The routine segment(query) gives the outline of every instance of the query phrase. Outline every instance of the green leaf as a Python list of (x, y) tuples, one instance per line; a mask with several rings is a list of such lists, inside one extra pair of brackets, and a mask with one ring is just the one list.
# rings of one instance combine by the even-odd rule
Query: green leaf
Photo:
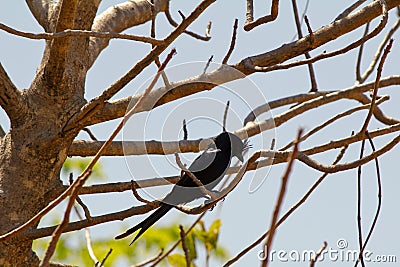
[(187, 247), (189, 255), (189, 257), (191, 260), (192, 261), (197, 258), (197, 251), (195, 241), (195, 237), (193, 233), (191, 231), (185, 238), (186, 247)]
[(217, 247), (217, 243), (222, 223), (220, 219), (218, 219), (214, 221), (210, 227), (207, 233), (208, 237), (208, 242), (213, 250), (214, 249)]
[[(88, 159), (82, 158), (67, 158), (63, 166), (62, 171), (64, 175), (67, 175), (72, 172), (78, 172), (80, 173), (87, 167), (91, 160), (89, 157)], [(92, 170), (92, 178), (100, 179), (104, 179), (105, 178), (104, 171), (102, 166), (98, 161), (94, 166)]]
[(221, 220), (217, 218), (212, 224), (208, 230), (205, 228), (204, 224), (201, 225), (201, 229), (197, 228), (194, 232), (194, 234), (198, 240), (204, 244), (208, 252), (209, 251), (210, 252), (216, 248), (221, 225)]
[[(171, 255), (167, 257), (169, 263), (171, 267), (185, 267), (186, 265), (186, 259), (184, 255), (178, 254), (171, 254)], [(195, 267), (195, 266), (192, 261), (190, 264), (191, 267)]]
[(186, 266), (186, 260), (184, 256), (180, 254), (171, 254), (171, 255), (167, 257), (169, 264), (173, 267), (179, 267)]

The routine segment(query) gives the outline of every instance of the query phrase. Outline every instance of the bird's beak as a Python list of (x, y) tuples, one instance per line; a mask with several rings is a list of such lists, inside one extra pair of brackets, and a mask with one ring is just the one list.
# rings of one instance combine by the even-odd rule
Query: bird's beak
[(238, 154), (236, 157), (243, 163), (244, 161), (243, 155), (242, 154)]

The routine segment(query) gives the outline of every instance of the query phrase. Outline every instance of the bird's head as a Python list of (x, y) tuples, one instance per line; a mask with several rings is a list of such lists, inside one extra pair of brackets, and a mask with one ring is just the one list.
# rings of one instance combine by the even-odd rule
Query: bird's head
[(220, 134), (215, 138), (215, 144), (217, 148), (222, 150), (223, 151), (230, 151), (232, 158), (233, 156), (237, 157), (242, 163), (244, 161), (243, 156), (243, 152), (251, 147), (248, 143), (248, 140), (243, 141), (236, 135), (232, 133), (228, 132), (224, 132)]

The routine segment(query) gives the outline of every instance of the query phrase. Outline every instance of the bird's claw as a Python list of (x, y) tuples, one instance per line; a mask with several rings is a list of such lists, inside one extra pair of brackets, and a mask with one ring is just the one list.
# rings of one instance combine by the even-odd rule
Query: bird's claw
[[(204, 197), (206, 200), (204, 201), (204, 205), (208, 205), (214, 201), (216, 199), (214, 199), (210, 196), (209, 195), (205, 195)], [(217, 190), (213, 190), (211, 191), (214, 195), (218, 195), (220, 192)], [(218, 203), (216, 203), (208, 210), (212, 211), (216, 205)], [(225, 199), (225, 197), (224, 197), (219, 201), (224, 201)]]

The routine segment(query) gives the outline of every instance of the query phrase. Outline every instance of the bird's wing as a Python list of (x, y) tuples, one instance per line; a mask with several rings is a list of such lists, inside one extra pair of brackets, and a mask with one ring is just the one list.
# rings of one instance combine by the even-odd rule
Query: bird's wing
[(192, 172), (198, 172), (205, 169), (206, 168), (212, 163), (216, 156), (216, 154), (221, 150), (211, 147), (207, 149), (204, 152), (195, 159), (188, 169)]

